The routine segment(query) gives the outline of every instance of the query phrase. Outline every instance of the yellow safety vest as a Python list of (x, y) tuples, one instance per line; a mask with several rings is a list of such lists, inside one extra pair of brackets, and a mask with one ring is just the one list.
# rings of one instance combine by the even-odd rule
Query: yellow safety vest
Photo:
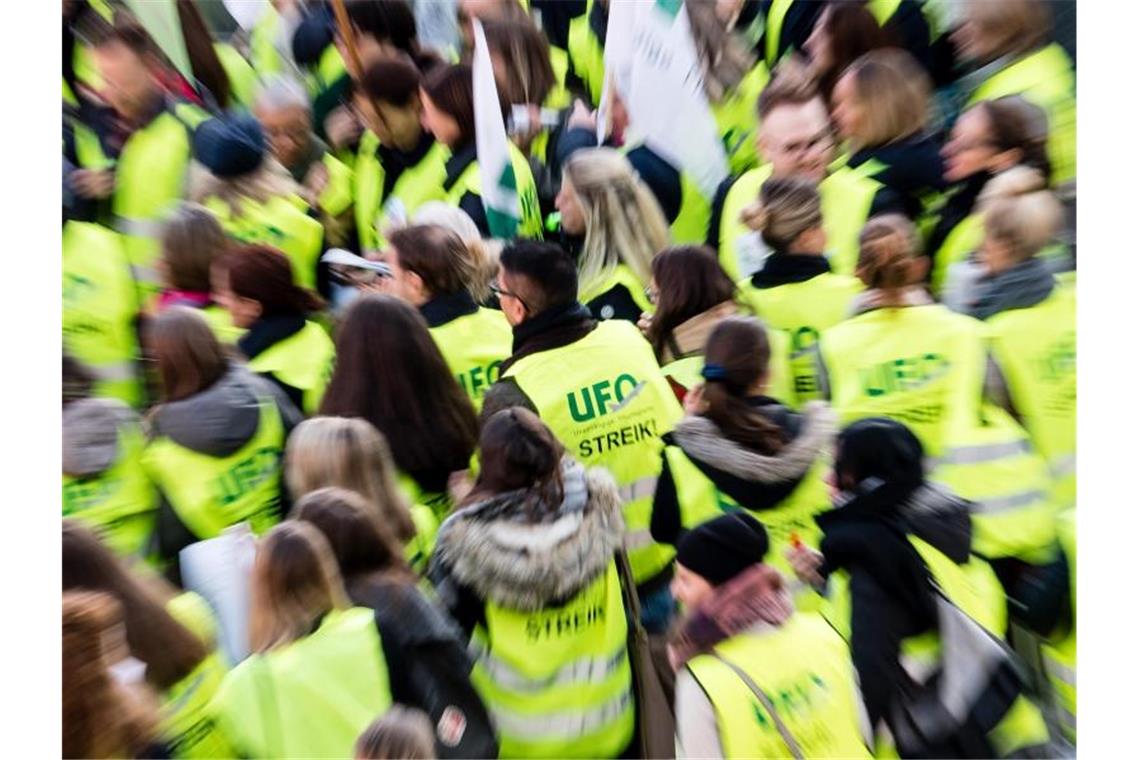
[(1020, 95), (1046, 112), (1049, 124), (1047, 150), (1052, 166), (1052, 184), (1060, 185), (1076, 179), (1076, 126), (1075, 78), (1072, 61), (1061, 45), (1052, 43), (1017, 60), (991, 76), (971, 93), (967, 108), (977, 103), (1010, 95)]
[(180, 520), (197, 538), (202, 540), (215, 537), (228, 527), (249, 520), (253, 533), (261, 534), (280, 520), (280, 463), (284, 442), (284, 431), (279, 412), (271, 399), (265, 398), (260, 401), (260, 418), (258, 430), (242, 448), (227, 457), (217, 457), (187, 449), (164, 435), (151, 441), (143, 454), (143, 464), (149, 476), (162, 492)]
[[(654, 309), (645, 292), (646, 284), (639, 279), (632, 269), (623, 263), (618, 263), (610, 272), (597, 280), (580, 288), (579, 299), (582, 303), (586, 304), (608, 293), (617, 287), (624, 286), (637, 306), (644, 312), (650, 312)], [(603, 319), (608, 318), (603, 315)]]
[[(530, 166), (525, 157), (512, 142), (507, 144), (515, 179), (517, 195), (519, 199), (519, 223), (517, 235), (525, 238), (542, 239), (543, 227), (537, 189)], [(482, 182), (478, 160), (474, 159), (468, 164), (450, 188), (445, 188), (445, 201), (452, 206), (458, 207), (464, 195), (469, 192), (482, 198)]]
[(972, 253), (979, 248), (984, 238), (983, 215), (974, 213), (968, 216), (956, 225), (947, 236), (938, 250), (934, 252), (931, 274), (931, 282), (934, 293), (941, 296), (949, 269), (954, 265), (967, 261)]
[(670, 226), (671, 237), (674, 243), (679, 245), (686, 244), (700, 245), (705, 241), (711, 213), (711, 203), (686, 171), (678, 168), (681, 187), (681, 203), (677, 217)]
[(487, 390), (499, 378), (499, 366), (511, 353), (513, 337), (511, 327), (501, 312), (480, 307), (477, 312), (459, 317), (445, 324), (430, 328), (430, 332), (445, 360), (461, 386), (478, 410), (481, 406), (482, 399)]
[(632, 740), (635, 724), (635, 710), (627, 642), (627, 623), (616, 566), (612, 561), (606, 570), (565, 604), (528, 612), (504, 608), (488, 600), (485, 606), (486, 627), (479, 625), (474, 630), (470, 646), (475, 662), (471, 677), (498, 730), (501, 757), (552, 758), (582, 757), (617, 758)]
[[(697, 656), (685, 666), (711, 701), (725, 758), (790, 757), (790, 750), (770, 713), (771, 708), (799, 748), (800, 757), (871, 758), (860, 731), (859, 696), (852, 661), (845, 642), (822, 618), (812, 613), (797, 613), (772, 632), (739, 634), (718, 644), (711, 653)], [(732, 666), (744, 672), (767, 698), (764, 704)]]
[(850, 312), (851, 302), (864, 287), (861, 281), (846, 275), (823, 273), (805, 281), (761, 289), (753, 287), (749, 279), (739, 283), (740, 296), (765, 323), (786, 332), (790, 338), (787, 355), (792, 377), (793, 403), (797, 408), (808, 401), (822, 398), (817, 350), (819, 338), (823, 331), (841, 322)]
[(263, 204), (247, 197), (241, 200), (241, 214), (234, 215), (228, 204), (215, 197), (207, 198), (203, 203), (218, 219), (227, 234), (244, 243), (259, 243), (277, 248), (287, 255), (292, 263), (294, 277), (298, 284), (309, 289), (315, 288), (317, 268), (323, 242), (323, 228), (319, 221), (307, 215), (302, 209), (303, 201), (297, 197), (275, 196)]
[(230, 84), (231, 95), (233, 100), (229, 105), (230, 108), (241, 107), (250, 108), (253, 104), (254, 92), (258, 82), (257, 74), (250, 65), (232, 45), (222, 42), (215, 42), (213, 46)]
[(335, 345), (324, 328), (312, 321), (307, 321), (304, 327), (296, 333), (266, 349), (248, 362), (249, 369), (255, 373), (272, 375), (281, 382), (302, 392), (302, 411), (308, 416), (316, 413), (333, 371), (335, 360)]
[(71, 221), (64, 226), (62, 234), (62, 329), (64, 349), (87, 366), (95, 374), (94, 395), (115, 397), (136, 408), (143, 403), (143, 390), (136, 362), (139, 354), (135, 322), (138, 311), (138, 302), (122, 236), (101, 225)]
[(299, 758), (351, 757), (356, 739), (366, 726), (388, 709), (392, 702), (387, 667), (373, 610), (356, 607), (327, 613), (316, 632), (279, 649), (251, 656), (228, 674), (215, 701), (218, 722), (229, 739), (245, 757)]
[(633, 323), (617, 320), (603, 321), (585, 337), (569, 345), (527, 356), (510, 366), (503, 377), (514, 378), (519, 388), (531, 399), (543, 420), (572, 454), (586, 465), (607, 467), (616, 480), (622, 497), (626, 531), (625, 543), (636, 582), (640, 584), (655, 577), (671, 563), (675, 552), (669, 547), (654, 543), (649, 532), (652, 500), (661, 466), (662, 436), (682, 417), (681, 407), (658, 366), (652, 350)]
[(344, 214), (353, 204), (353, 169), (330, 152), (326, 152), (321, 159), (328, 173), (328, 179), (317, 200), (317, 204), (321, 211), (334, 218)]
[(1005, 379), (1011, 398), (1036, 448), (1045, 458), (1053, 478), (1056, 507), (1061, 508), (1074, 504), (1076, 499), (1076, 295), (1075, 288), (1058, 287), (1046, 300), (1030, 308), (1005, 311), (990, 318), (986, 323), (990, 331), (991, 352)]
[(879, 308), (854, 317), (824, 331), (820, 340), (820, 352), (829, 378), (831, 401), (843, 425), (866, 417), (887, 416), (904, 423), (918, 436), (928, 457), (939, 457), (957, 431), (970, 427), (979, 414), (985, 367), (984, 326), (976, 320), (950, 311), (939, 304), (898, 308)]
[(551, 44), (549, 48), (549, 57), (555, 80), (554, 84), (543, 103), (543, 107), (556, 110), (560, 110), (569, 107), (572, 99), (565, 83), (570, 64), (568, 52)]
[(254, 70), (263, 78), (282, 72), (283, 66), (282, 57), (274, 45), (281, 21), (280, 15), (270, 3), (263, 6), (262, 14), (251, 30), (249, 43), (250, 61)]
[(88, 477), (63, 476), (63, 516), (75, 518), (94, 530), (115, 553), (124, 557), (142, 558), (154, 528), (157, 506), (157, 495), (142, 466), (142, 457), (145, 441), (142, 431), (137, 425), (123, 426), (118, 431), (117, 458), (105, 471)]
[(233, 325), (232, 316), (223, 308), (214, 303), (198, 311), (203, 316), (217, 339), (224, 345), (236, 345), (237, 341), (245, 334), (246, 330)]
[(604, 41), (599, 40), (589, 25), (589, 12), (571, 20), (569, 25), (567, 43), (570, 62), (575, 74), (586, 87), (593, 107), (597, 107), (600, 103), (605, 75), (604, 50)]
[[(423, 507), (430, 511), (436, 524), (441, 523), (451, 512), (454, 505), (449, 493), (445, 491), (441, 492), (433, 492), (424, 490), (413, 478), (405, 473), (401, 472), (397, 476), (397, 485), (409, 500), (416, 508)], [(416, 550), (408, 549), (409, 553), (413, 555), (423, 547)], [(416, 509), (413, 508), (413, 522), (417, 516)], [(421, 514), (419, 519), (424, 520), (425, 515)], [(473, 453), (472, 460), (476, 459)], [(430, 524), (425, 521), (425, 525)]]
[(314, 98), (339, 80), (347, 71), (346, 65), (335, 44), (329, 44), (322, 53), (315, 69), (308, 70), (305, 74), (305, 82), (311, 98)]
[(420, 575), (424, 575), (428, 568), (428, 564), (434, 547), (439, 525), (439, 521), (431, 507), (421, 504), (413, 504), (410, 509), (410, 514), (416, 530), (416, 535), (405, 546), (405, 558), (412, 569)]
[(365, 131), (361, 138), (353, 171), (353, 190), (357, 231), (362, 249), (377, 250), (384, 246), (383, 232), (390, 225), (392, 216), (410, 219), (419, 207), (430, 200), (446, 200), (446, 195), (442, 187), (446, 174), (445, 164), (448, 156), (446, 147), (438, 143), (432, 146), (418, 164), (403, 171), (386, 197), (383, 193), (386, 170), (380, 161), (377, 152), (380, 145), (378, 137), (372, 131)]
[(1076, 596), (1076, 520), (1075, 507), (1070, 506), (1059, 513), (1056, 519), (1056, 530), (1062, 548), (1068, 561), (1072, 615), (1072, 624), (1064, 639), (1058, 643), (1048, 643), (1043, 646), (1042, 651), (1046, 675), (1053, 689), (1054, 701), (1062, 732), (1069, 741), (1075, 745), (1077, 704), (1076, 689), (1077, 648), (1076, 613), (1077, 609)]
[(732, 174), (739, 174), (758, 166), (759, 160), (755, 143), (755, 135), (757, 124), (756, 105), (761, 92), (769, 80), (769, 69), (761, 60), (751, 69), (732, 91), (726, 93), (720, 102), (710, 104), (711, 111), (716, 121)]

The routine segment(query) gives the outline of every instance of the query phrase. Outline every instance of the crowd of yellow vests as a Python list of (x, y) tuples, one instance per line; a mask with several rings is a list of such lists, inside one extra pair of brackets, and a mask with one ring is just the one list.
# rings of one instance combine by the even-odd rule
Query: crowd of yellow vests
[[(64, 2), (63, 273), (64, 752), (66, 756), (281, 757), (648, 757), (647, 725), (676, 726), (678, 756), (910, 756), (919, 745), (966, 757), (1056, 751), (1076, 746), (1075, 527), (1076, 475), (1075, 72), (1045, 1), (658, 0), (687, 18), (729, 174), (708, 194), (626, 105), (605, 57), (610, 0), (557, 3), (522, 0), (267, 2), (250, 27), (221, 32), (203, 5), (167, 3), (185, 44), (175, 53), (133, 2)], [(917, 559), (923, 599), (940, 599), (983, 635), (973, 663), (1008, 655), (1010, 684), (977, 692), (945, 610), (893, 642), (890, 668), (866, 670), (865, 584), (841, 562), (839, 514), (877, 493), (903, 493), (894, 526)], [(259, 537), (235, 657), (229, 616), (191, 582), (179, 557), (237, 526)], [(488, 49), (509, 144), (504, 179), (519, 207), (505, 217), (488, 192), (472, 62), (477, 38)], [(845, 482), (837, 464), (849, 425), (878, 424), (922, 466), (912, 483), (890, 480), (906, 457), (886, 445), (858, 454), (858, 482)], [(725, 628), (763, 563), (792, 602), (782, 614)], [(899, 679), (969, 695), (916, 719), (897, 695), (881, 710), (866, 695)], [(670, 645), (656, 656), (676, 709), (651, 715), (638, 634)], [(967, 536), (960, 553), (915, 526), (950, 504), (943, 528)], [(423, 29), (428, 15), (448, 14), (452, 40), (431, 46)], [(709, 574), (744, 549), (746, 573)], [(978, 728), (979, 746), (945, 736), (964, 724)], [(756, 544), (722, 521), (745, 512)], [(697, 618), (722, 634), (699, 647)]]

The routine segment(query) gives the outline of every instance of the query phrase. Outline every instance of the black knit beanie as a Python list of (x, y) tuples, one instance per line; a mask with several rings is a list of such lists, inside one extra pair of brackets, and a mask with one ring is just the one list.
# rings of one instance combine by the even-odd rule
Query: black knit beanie
[(718, 586), (731, 579), (747, 568), (762, 561), (769, 547), (768, 537), (764, 526), (749, 514), (742, 512), (731, 512), (704, 523), (686, 533), (677, 545), (677, 562), (705, 579), (714, 586)]

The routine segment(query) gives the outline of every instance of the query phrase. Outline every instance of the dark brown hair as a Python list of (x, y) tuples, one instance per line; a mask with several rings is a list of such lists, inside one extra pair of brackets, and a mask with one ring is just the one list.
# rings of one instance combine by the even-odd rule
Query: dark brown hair
[(205, 644), (167, 612), (166, 603), (175, 593), (156, 577), (149, 585), (130, 572), (120, 559), (100, 541), (92, 531), (73, 520), (64, 520), (62, 530), (62, 591), (84, 590), (105, 592), (115, 598), (121, 607), (131, 654), (146, 664), (146, 680), (159, 692), (165, 691), (188, 675), (208, 654)]
[(420, 72), (415, 66), (406, 60), (385, 58), (372, 63), (364, 72), (359, 84), (352, 83), (353, 92), (363, 94), (376, 101), (400, 107), (407, 107), (417, 98), (422, 79)]
[(262, 306), (262, 317), (281, 315), (303, 315), (320, 310), (324, 305), (315, 294), (295, 284), (291, 260), (278, 249), (264, 245), (247, 245), (234, 249), (219, 261), (219, 266), (228, 275), (231, 290), (238, 296), (256, 301)]
[(918, 271), (921, 242), (913, 223), (902, 214), (885, 214), (870, 218), (859, 235), (859, 254), (855, 273), (867, 288), (885, 291), (890, 296), (915, 283), (921, 278), (922, 272)]
[(1048, 118), (1044, 110), (1019, 95), (1011, 95), (992, 100), (983, 101), (976, 106), (986, 115), (989, 125), (991, 147), (1000, 152), (1019, 150), (1022, 156), (1018, 163), (1035, 170), (1048, 179), (1051, 175), (1051, 165), (1047, 152)]
[(673, 246), (663, 250), (652, 259), (651, 268), (658, 292), (656, 308), (648, 334), (649, 339), (659, 360), (664, 355), (673, 330), (686, 321), (724, 302), (733, 300), (736, 290), (735, 284), (722, 268), (714, 252), (705, 246)]
[(564, 497), (560, 463), (564, 452), (563, 446), (536, 414), (522, 407), (510, 407), (497, 412), (486, 421), (480, 437), (480, 473), (475, 486), (465, 503), (470, 503), (499, 494), (528, 488), (526, 506), (534, 516), (544, 507), (558, 506)]
[(718, 324), (711, 333), (705, 348), (705, 364), (723, 370), (723, 378), (713, 379), (706, 378), (703, 394), (707, 407), (702, 415), (716, 424), (726, 438), (765, 455), (772, 455), (780, 451), (786, 443), (782, 430), (747, 402), (749, 390), (768, 371), (771, 354), (771, 349), (764, 325), (755, 317), (729, 317)]
[(146, 344), (149, 354), (156, 364), (160, 381), (163, 401), (170, 402), (188, 398), (212, 386), (228, 369), (228, 360), (220, 344), (204, 318), (195, 309), (176, 305), (166, 310), (150, 321), (146, 333)]
[(173, 289), (196, 292), (210, 292), (210, 269), (212, 264), (230, 248), (230, 242), (215, 215), (199, 204), (184, 202), (175, 209), (164, 223), (161, 239), (163, 261), (166, 267), (170, 284)]
[(346, 586), (352, 587), (353, 581), (374, 573), (383, 573), (394, 578), (414, 581), (414, 576), (406, 564), (402, 545), (388, 526), (371, 515), (374, 511), (360, 494), (343, 488), (332, 486), (312, 491), (298, 501), (292, 511), (291, 518), (311, 523), (326, 537)]
[(467, 244), (454, 232), (438, 225), (414, 225), (397, 230), (389, 235), (388, 239), (396, 254), (400, 267), (418, 275), (431, 295), (444, 295), (467, 291), (475, 295), (484, 290), (477, 281), (485, 272), (481, 250)]
[[(550, 45), (544, 33), (524, 13), (517, 19), (488, 19), (482, 23), (489, 49), (500, 54), (506, 65), (506, 81), (498, 82), (502, 95), (509, 103), (542, 105), (557, 82), (550, 61)], [(516, 0), (508, 0), (508, 4), (518, 5)]]
[[(455, 120), (460, 132), (456, 145), (448, 147), (459, 148), (473, 144), (475, 140), (475, 125), (472, 71), (470, 66), (461, 64), (439, 67), (426, 75), (422, 88), (435, 106)], [(500, 95), (500, 107), (505, 120), (506, 104)]]
[(478, 430), (475, 411), (438, 349), (421, 314), (412, 306), (392, 296), (366, 295), (353, 303), (339, 326), (336, 337), (337, 364), (321, 404), (320, 415), (364, 417), (388, 437), (398, 469), (414, 477), (466, 469), (477, 440)]
[(892, 45), (892, 35), (881, 27), (873, 14), (861, 0), (832, 0), (826, 10), (826, 31), (830, 41), (831, 66), (819, 75), (819, 88), (826, 99), (830, 101), (831, 93), (841, 74), (853, 62), (865, 53)]

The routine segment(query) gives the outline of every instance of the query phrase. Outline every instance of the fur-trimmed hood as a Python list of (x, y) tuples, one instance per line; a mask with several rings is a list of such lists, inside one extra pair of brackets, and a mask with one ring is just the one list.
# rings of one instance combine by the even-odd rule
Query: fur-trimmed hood
[(525, 505), (529, 490), (512, 491), (469, 505), (449, 517), (440, 528), (432, 556), (430, 576), (442, 599), (455, 592), (455, 585), (468, 587), (480, 598), (508, 608), (528, 612), (571, 597), (598, 576), (608, 565), (621, 543), (624, 530), (619, 493), (609, 472), (595, 468), (588, 470), (567, 456), (562, 465), (564, 496), (560, 505), (536, 519)]

